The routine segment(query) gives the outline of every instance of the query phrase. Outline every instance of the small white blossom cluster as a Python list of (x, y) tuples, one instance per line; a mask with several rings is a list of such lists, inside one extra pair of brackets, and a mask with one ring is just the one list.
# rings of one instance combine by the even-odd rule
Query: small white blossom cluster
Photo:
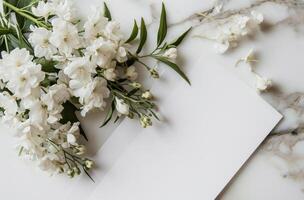
[(64, 84), (55, 84), (48, 88), (45, 88), (40, 85), (45, 78), (46, 74), (41, 69), (41, 65), (33, 62), (33, 58), (26, 49), (21, 49), (17, 48), (9, 53), (2, 52), (2, 58), (0, 61), (0, 77), (1, 81), (7, 90), (3, 90), (0, 94), (0, 106), (2, 110), (2, 121), (15, 129), (16, 134), (20, 140), (19, 146), (22, 151), (20, 153), (29, 159), (38, 161), (39, 166), (43, 169), (52, 172), (62, 172), (68, 170), (68, 166), (60, 164), (65, 162), (65, 158), (60, 148), (65, 149), (72, 147), (78, 148), (82, 146), (77, 143), (79, 132), (78, 122), (73, 124), (69, 123), (64, 124), (60, 123), (61, 115), (63, 108), (62, 104), (66, 102), (71, 97), (69, 88)]
[[(32, 27), (32, 32), (29, 36), (29, 40), (34, 49), (35, 56), (39, 58), (43, 57), (59, 62), (56, 66), (59, 70), (59, 74), (63, 76), (72, 96), (79, 98), (79, 103), (82, 105), (81, 110), (81, 115), (84, 116), (90, 111), (94, 109), (103, 109), (106, 104), (104, 99), (109, 97), (109, 93), (106, 80), (115, 81), (119, 75), (134, 80), (138, 77), (134, 66), (130, 66), (124, 73), (120, 73), (116, 68), (117, 62), (121, 63), (127, 61), (127, 52), (123, 45), (123, 39), (120, 30), (119, 23), (114, 21), (110, 21), (102, 15), (99, 8), (93, 11), (84, 24), (77, 23), (71, 1), (67, 0), (45, 2), (40, 1), (37, 7), (34, 7), (32, 10), (35, 15), (47, 18), (50, 16), (56, 16), (50, 19), (52, 26), (52, 30), (48, 30), (44, 28)], [(95, 75), (102, 74), (103, 78)]]
[[(152, 68), (141, 59), (150, 57), (169, 66), (190, 84), (190, 81), (175, 62), (177, 55), (177, 47), (189, 32), (190, 28), (176, 39), (169, 42), (165, 41), (167, 30), (166, 14), (161, 15), (157, 44), (156, 48), (150, 53), (146, 54), (141, 52), (146, 42), (147, 32), (145, 21), (141, 18), (140, 29), (135, 20), (131, 36), (126, 40), (121, 33), (119, 23), (113, 20), (106, 4), (104, 4), (104, 14), (101, 8), (95, 8), (84, 21), (77, 18), (76, 11), (73, 6), (73, 0), (39, 0), (21, 8), (13, 2), (2, 1), (8, 13), (0, 16), (0, 27), (11, 39), (5, 41), (0, 60), (0, 112), (2, 121), (14, 129), (20, 141), (18, 146), (21, 156), (37, 162), (40, 168), (51, 173), (67, 173), (71, 178), (83, 171), (90, 177), (88, 170), (92, 168), (94, 163), (85, 157), (85, 148), (80, 141), (80, 135), (87, 139), (75, 112), (79, 111), (83, 117), (93, 110), (105, 110), (107, 114), (101, 127), (105, 125), (115, 117), (115, 123), (121, 116), (136, 117), (144, 128), (152, 126), (152, 118), (159, 119), (156, 113), (156, 106), (153, 101), (153, 96), (149, 90), (144, 90), (141, 84), (137, 81), (138, 75), (136, 67), (140, 64), (147, 69), (153, 78), (160, 78), (156, 68)], [(19, 24), (18, 20), (10, 20), (18, 15), (24, 20), (24, 28)], [(131, 45), (132, 41), (138, 44), (135, 52)], [(163, 3), (161, 12), (165, 14), (165, 7)], [(139, 42), (135, 40), (139, 34)]]
[(262, 14), (255, 11), (251, 11), (250, 15), (246, 15), (240, 14), (234, 15), (225, 20), (222, 24), (218, 24), (217, 30), (214, 33), (206, 35), (198, 35), (198, 37), (201, 37), (206, 38), (212, 40), (216, 42), (214, 46), (215, 49), (217, 53), (224, 53), (231, 48), (233, 48), (237, 46), (239, 41), (241, 38), (254, 32), (263, 21), (264, 19)]
[[(3, 121), (11, 126), (16, 128), (16, 132), (20, 139), (21, 154), (27, 158), (38, 161), (40, 168), (52, 172), (67, 172), (71, 177), (79, 172), (77, 165), (71, 166), (65, 159), (79, 159), (71, 156), (76, 155), (81, 156), (84, 152), (84, 147), (77, 142), (80, 134), (79, 123), (61, 123), (64, 104), (72, 98), (77, 98), (82, 117), (94, 109), (103, 109), (106, 105), (105, 99), (111, 95), (107, 85), (107, 80), (114, 81), (120, 76), (135, 81), (138, 75), (134, 66), (128, 67), (126, 71), (120, 72), (116, 69), (117, 64), (127, 61), (127, 52), (122, 42), (122, 38), (118, 22), (110, 21), (97, 9), (90, 15), (84, 24), (79, 23), (75, 17), (75, 11), (70, 0), (51, 0), (46, 2), (41, 0), (36, 7), (32, 7), (33, 14), (37, 16), (42, 17), (52, 25), (50, 29), (42, 27), (31, 26), (31, 32), (27, 38), (34, 50), (34, 56), (30, 55), (29, 50), (16, 48), (10, 52), (2, 52), (2, 58), (0, 62), (0, 77), (2, 86), (0, 96), (0, 105)], [(34, 61), (34, 57), (54, 62), (57, 72), (44, 72), (41, 65)], [(116, 98), (117, 111), (124, 115), (129, 115), (129, 107), (122, 99)], [(91, 163), (86, 160), (73, 161), (80, 162), (88, 169), (91, 167)], [(55, 80), (55, 84), (43, 86), (43, 80)]]

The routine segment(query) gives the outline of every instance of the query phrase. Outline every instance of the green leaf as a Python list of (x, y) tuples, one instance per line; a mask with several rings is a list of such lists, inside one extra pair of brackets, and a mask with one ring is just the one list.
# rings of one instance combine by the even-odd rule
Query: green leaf
[(179, 67), (178, 65), (170, 61), (166, 58), (161, 56), (154, 56), (156, 55), (152, 56), (154, 58), (167, 65), (173, 69), (175, 71), (190, 85), (191, 85), (190, 81), (186, 75), (184, 73)]
[(56, 63), (55, 61), (47, 60), (44, 58), (38, 58), (40, 59), (36, 59), (35, 62), (36, 63), (41, 65), (42, 67), (42, 71), (50, 73), (56, 73), (60, 70), (56, 68), (55, 67)]
[(12, 33), (12, 31), (10, 29), (2, 27), (0, 27), (0, 35), (6, 35)]
[(120, 118), (120, 115), (119, 117), (118, 115), (114, 121), (115, 124)]
[[(7, 2), (17, 8), (24, 9), (26, 7), (25, 11), (26, 10), (29, 11), (31, 10), (31, 6), (29, 5), (33, 5), (36, 1), (37, 4), (39, 2), (36, 0), (4, 0)], [(25, 25), (25, 23), (28, 23), (25, 17), (24, 17), (20, 15), (16, 14), (16, 19), (19, 26), (23, 29)], [(5, 7), (4, 8), (4, 13), (8, 13), (10, 10), (9, 8)], [(30, 15), (32, 14), (28, 13), (26, 14)], [(28, 26), (27, 26), (28, 28), (30, 27)]]
[(86, 169), (84, 166), (83, 169), (86, 175), (90, 178), (93, 183), (95, 183), (95, 181)]
[(135, 57), (132, 57), (128, 58), (128, 60), (124, 63), (128, 66), (130, 66), (134, 64), (136, 60), (136, 58)]
[[(61, 118), (60, 123), (64, 124), (70, 122), (72, 123), (79, 122), (78, 118), (77, 117), (75, 112), (78, 111), (77, 107), (70, 102), (68, 101), (66, 101), (63, 105), (64, 108), (61, 114), (62, 114), (62, 120)], [(88, 139), (84, 131), (80, 125), (79, 127), (81, 135), (88, 141)]]
[(166, 15), (166, 11), (164, 3), (162, 3), (162, 9), (161, 14), (160, 23), (158, 31), (157, 42), (157, 43), (158, 48), (164, 40), (167, 34), (167, 24)]
[(140, 42), (138, 48), (136, 52), (137, 54), (140, 53), (146, 41), (147, 37), (147, 31), (144, 19), (142, 18), (141, 19), (140, 35)]
[(18, 8), (23, 8), (31, 4), (37, 0), (7, 0), (5, 1), (13, 5)]
[(138, 33), (138, 26), (136, 20), (134, 20), (134, 24), (132, 32), (129, 38), (125, 43), (129, 43), (135, 39), (137, 37)]
[[(23, 8), (33, 3), (36, 0), (18, 0), (16, 4), (16, 7), (19, 8)], [(23, 28), (26, 21), (27, 21), (26, 18), (22, 17), (24, 16), (16, 15), (16, 19), (20, 27)]]
[(111, 107), (103, 123), (100, 127), (101, 128), (105, 126), (107, 123), (108, 125), (108, 123), (112, 118), (115, 108), (115, 104), (113, 99), (111, 106)]
[(8, 42), (10, 46), (11, 50), (17, 48), (21, 46), (19, 46), (19, 42), (18, 38), (17, 38), (13, 35), (9, 34), (11, 35), (7, 35)]
[(127, 96), (129, 97), (137, 93), (140, 89), (138, 88), (136, 88), (134, 89), (129, 92), (128, 92)]
[(44, 87), (48, 87), (57, 83), (57, 81), (53, 79), (51, 79), (50, 80), (49, 75), (45, 75), (45, 77), (43, 81), (41, 82), (40, 83), (41, 86)]
[(108, 18), (109, 22), (110, 21), (112, 20), (111, 14), (106, 3), (104, 1), (104, 17)]
[(15, 30), (16, 28), (16, 32), (19, 42), (19, 48), (25, 48), (31, 52), (33, 54), (34, 51), (31, 45), (23, 34), (18, 24), (17, 23)]
[(64, 108), (61, 114), (62, 114), (62, 119), (60, 121), (61, 123), (65, 123), (69, 122), (74, 123), (79, 121), (75, 113), (77, 111), (78, 111), (77, 107), (70, 102), (68, 101), (66, 101), (63, 105)]
[(186, 31), (179, 37), (169, 44), (169, 46), (173, 46), (177, 47), (183, 40), (185, 38), (192, 28), (191, 26), (187, 31)]
[(154, 111), (150, 110), (149, 110), (152, 115), (159, 121), (160, 121), (159, 117), (157, 115)]

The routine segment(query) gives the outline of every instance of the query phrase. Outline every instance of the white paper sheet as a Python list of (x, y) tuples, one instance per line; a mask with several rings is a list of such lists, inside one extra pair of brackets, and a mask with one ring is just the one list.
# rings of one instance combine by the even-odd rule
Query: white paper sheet
[[(168, 117), (165, 122), (144, 130), (140, 128), (138, 124), (125, 120), (116, 130), (102, 148), (96, 157), (103, 171), (97, 178), (99, 185), (89, 186), (96, 189), (92, 194), (79, 185), (72, 193), (81, 199), (83, 195), (90, 196), (90, 200), (97, 200), (101, 199), (108, 200), (156, 200), (180, 200), (189, 199), (193, 200), (214, 199), (277, 123), (282, 116), (266, 103), (253, 91), (223, 67), (216, 64), (205, 66), (203, 58), (193, 67), (189, 75), (192, 82), (191, 88), (178, 79), (172, 78), (169, 83), (154, 85), (154, 92), (163, 96), (160, 104), (161, 112)], [(169, 76), (173, 76), (173, 73), (169, 72)]]

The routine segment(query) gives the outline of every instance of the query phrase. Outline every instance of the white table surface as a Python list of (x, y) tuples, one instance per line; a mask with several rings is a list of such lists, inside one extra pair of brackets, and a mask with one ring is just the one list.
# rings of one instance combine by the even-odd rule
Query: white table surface
[[(240, 12), (247, 12), (251, 9), (257, 10), (263, 13), (265, 20), (260, 31), (252, 38), (240, 42), (238, 47), (218, 57), (221, 62), (254, 88), (254, 82), (246, 64), (242, 64), (237, 68), (233, 67), (237, 60), (246, 55), (251, 48), (255, 49), (258, 55), (259, 62), (256, 66), (256, 71), (262, 75), (272, 79), (274, 83), (274, 89), (261, 95), (285, 116), (284, 120), (273, 132), (279, 135), (268, 138), (228, 186), (218, 199), (225, 200), (267, 200), (271, 199), (282, 200), (290, 199), (295, 200), (302, 200), (304, 196), (304, 150), (303, 135), (300, 128), (303, 124), (303, 95), (300, 91), (304, 91), (303, 77), (304, 71), (303, 61), (304, 43), (304, 27), (303, 23), (304, 13), (303, 1), (289, 0), (282, 1), (278, 0), (226, 0), (224, 6), (224, 14), (219, 14), (219, 18), (223, 16), (228, 16)], [(202, 33), (208, 20), (194, 14), (210, 9), (214, 1), (194, 1), (180, 9), (184, 1), (166, 1), (171, 30), (179, 30), (192, 24), (196, 27), (191, 36)], [(160, 11), (158, 1), (138, 0), (127, 0), (131, 9), (136, 9), (135, 15), (132, 11), (132, 15), (145, 16), (151, 24), (151, 29), (155, 28), (155, 23)], [(199, 50), (201, 46), (209, 46), (208, 51), (214, 51), (212, 42), (190, 36), (189, 41), (197, 51), (185, 52), (183, 56), (187, 59), (194, 59), (205, 54)], [(118, 0), (111, 0), (110, 4), (113, 9), (114, 15), (119, 6)], [(295, 136), (290, 133), (296, 129), (299, 135)], [(199, 18), (203, 22), (198, 22)]]
[[(271, 78), (274, 82), (274, 89), (262, 95), (265, 99), (282, 113), (285, 117), (281, 124), (272, 132), (278, 135), (269, 137), (233, 180), (218, 199), (225, 200), (267, 200), (271, 199), (282, 200), (302, 200), (304, 196), (304, 145), (303, 141), (304, 133), (301, 129), (304, 119), (303, 114), (304, 109), (303, 105), (304, 89), (303, 79), (304, 69), (303, 63), (304, 41), (304, 8), (303, 1), (298, 0), (223, 0), (224, 4), (223, 14), (219, 14), (218, 17), (227, 16), (240, 12), (248, 12), (251, 8), (264, 13), (265, 21), (261, 29), (253, 38), (245, 39), (240, 42), (238, 47), (222, 55), (217, 55), (216, 59), (242, 79), (254, 88), (254, 83), (246, 64), (242, 64), (237, 68), (233, 67), (237, 60), (246, 55), (252, 47), (257, 51), (259, 61), (256, 67), (257, 72), (266, 77)], [(193, 45), (193, 51), (183, 52), (180, 61), (184, 59), (194, 60), (205, 55), (201, 48), (213, 52), (213, 42), (192, 36), (203, 33), (206, 24), (217, 22), (217, 17), (211, 20), (195, 14), (212, 8), (214, 1), (191, 0), (191, 4), (181, 0), (166, 0), (170, 30), (170, 34), (175, 35), (191, 25), (195, 27), (187, 41)], [(150, 0), (123, 0), (127, 3), (125, 7), (121, 7), (118, 0), (109, 0), (109, 6), (114, 17), (122, 23), (122, 29), (128, 33), (132, 22), (130, 18), (134, 17), (138, 19), (143, 15), (149, 25), (150, 33), (158, 27), (156, 22), (160, 12), (160, 1)], [(95, 152), (108, 138), (115, 126), (108, 128), (104, 135), (90, 151)], [(83, 15), (88, 12), (89, 6), (83, 6), (83, 0), (75, 0)], [(99, 5), (103, 3), (99, 0), (89, 0), (90, 4)], [(290, 133), (295, 130), (299, 134), (295, 136)], [(92, 120), (91, 124), (98, 123), (97, 121)], [(91, 119), (96, 118), (91, 114)]]

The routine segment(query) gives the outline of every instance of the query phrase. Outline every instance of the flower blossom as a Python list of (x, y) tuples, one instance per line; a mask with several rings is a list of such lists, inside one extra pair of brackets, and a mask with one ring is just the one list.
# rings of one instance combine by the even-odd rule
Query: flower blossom
[(51, 32), (44, 28), (41, 28), (31, 27), (31, 31), (32, 31), (29, 36), (29, 41), (32, 45), (34, 48), (34, 52), (36, 57), (40, 58), (44, 57), (49, 60), (57, 51), (56, 47), (51, 44), (50, 41)]
[(80, 41), (78, 33), (76, 26), (69, 22), (63, 20), (59, 18), (57, 18), (52, 20), (53, 31), (49, 39), (50, 43), (56, 47), (59, 51), (65, 55), (70, 56), (73, 51), (74, 50), (80, 47)]
[(123, 99), (120, 99), (116, 97), (115, 100), (116, 104), (114, 105), (116, 105), (116, 109), (120, 115), (128, 115), (129, 113), (129, 105), (125, 103)]

